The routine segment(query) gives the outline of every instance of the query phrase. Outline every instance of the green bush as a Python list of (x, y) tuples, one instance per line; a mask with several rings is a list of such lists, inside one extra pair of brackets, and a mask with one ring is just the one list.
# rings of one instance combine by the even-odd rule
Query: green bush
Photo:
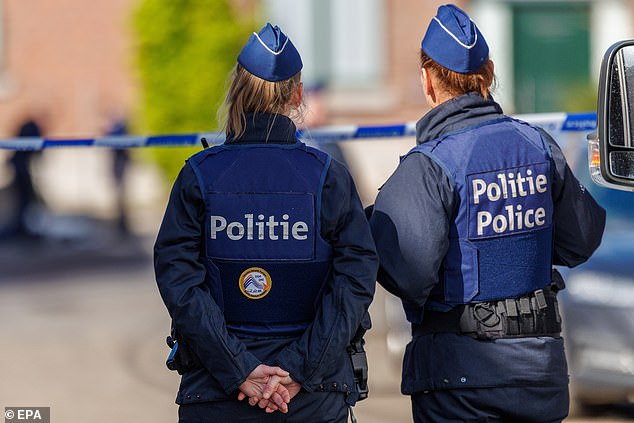
[[(133, 27), (136, 43), (136, 62), (141, 89), (141, 100), (134, 125), (138, 130), (151, 134), (195, 133), (217, 130), (216, 112), (223, 100), (226, 80), (240, 50), (253, 30), (253, 24), (239, 19), (227, 0), (141, 0), (134, 14)], [(156, 162), (164, 174), (167, 182), (171, 183), (187, 157), (201, 148), (165, 148), (146, 149), (140, 153)]]

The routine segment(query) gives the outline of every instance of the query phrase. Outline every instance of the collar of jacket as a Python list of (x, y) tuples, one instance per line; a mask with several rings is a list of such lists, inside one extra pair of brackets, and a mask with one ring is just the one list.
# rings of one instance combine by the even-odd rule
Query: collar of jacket
[(245, 132), (238, 138), (234, 138), (232, 133), (227, 134), (226, 144), (260, 144), (264, 143), (283, 144), (292, 144), (297, 142), (296, 131), (296, 127), (292, 120), (286, 116), (281, 114), (261, 113), (245, 113)]
[(489, 100), (485, 100), (480, 93), (473, 92), (458, 96), (437, 106), (431, 110), (418, 121), (416, 125), (416, 140), (417, 144), (436, 139), (444, 135), (461, 130), (467, 127), (476, 125), (488, 120), (494, 119), (500, 117), (503, 112), (500, 106), (490, 97)]

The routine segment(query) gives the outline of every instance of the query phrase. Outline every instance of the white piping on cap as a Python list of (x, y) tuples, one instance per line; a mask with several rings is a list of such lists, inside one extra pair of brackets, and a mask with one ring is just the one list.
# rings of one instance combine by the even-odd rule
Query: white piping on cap
[(253, 32), (253, 35), (255, 35), (257, 39), (262, 45), (265, 48), (271, 53), (274, 55), (278, 55), (281, 54), (289, 40), (288, 36), (285, 42), (279, 52), (276, 52), (272, 50), (264, 43), (256, 32)]
[[(440, 25), (442, 29), (446, 31), (454, 40), (462, 46), (467, 49), (471, 49), (472, 48), (476, 45), (477, 41), (478, 34), (476, 30), (475, 33), (475, 39), (472, 45), (467, 45), (463, 43), (450, 31), (442, 24), (440, 20), (435, 17), (433, 19)], [(474, 25), (473, 21), (469, 21)]]

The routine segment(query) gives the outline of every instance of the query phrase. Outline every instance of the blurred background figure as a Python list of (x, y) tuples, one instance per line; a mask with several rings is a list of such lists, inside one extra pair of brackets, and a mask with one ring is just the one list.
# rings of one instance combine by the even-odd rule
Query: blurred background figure
[[(36, 236), (35, 232), (29, 228), (28, 218), (29, 212), (38, 201), (38, 197), (34, 188), (31, 172), (31, 167), (33, 159), (37, 153), (32, 151), (15, 151), (8, 161), (9, 164), (13, 169), (14, 176), (10, 188), (15, 200), (9, 221), (4, 228), (0, 229), (0, 238), (21, 237), (32, 237)], [(41, 137), (41, 131), (40, 126), (32, 119), (29, 119), (22, 124), (16, 132), (16, 136), (21, 137)]]
[(326, 88), (324, 82), (317, 82), (313, 84), (306, 84), (304, 88), (304, 101), (306, 109), (306, 114), (299, 126), (304, 126), (309, 128), (322, 126), (328, 123), (328, 108), (326, 94), (325, 95)]
[(328, 113), (327, 96), (326, 94), (327, 88), (324, 82), (317, 82), (304, 85), (304, 99), (305, 115), (302, 121), (298, 123), (299, 128), (303, 130), (307, 134), (306, 141), (307, 145), (317, 148), (327, 153), (347, 167), (349, 167), (344, 154), (339, 144), (335, 143), (316, 144), (310, 141), (311, 134), (310, 129), (326, 125), (329, 118)]
[[(116, 198), (116, 227), (121, 235), (128, 235), (130, 232), (129, 228), (125, 196), (126, 196), (125, 176), (130, 162), (129, 150), (121, 148), (116, 148), (112, 150), (112, 173)], [(128, 134), (127, 124), (124, 119), (118, 119), (112, 125), (106, 134), (113, 136), (120, 136)]]

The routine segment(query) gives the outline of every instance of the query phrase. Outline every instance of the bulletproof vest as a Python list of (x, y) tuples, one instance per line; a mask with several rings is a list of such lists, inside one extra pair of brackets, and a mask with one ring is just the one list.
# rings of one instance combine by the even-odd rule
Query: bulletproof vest
[(294, 144), (258, 144), (224, 145), (205, 150), (192, 157), (190, 162), (198, 178), (205, 202), (204, 241), (203, 259), (207, 269), (207, 288), (224, 313), (227, 326), (230, 331), (253, 335), (270, 336), (300, 334), (313, 319), (331, 264), (332, 248), (320, 235), (320, 206), (322, 189), (331, 158), (326, 154), (298, 142)]
[(457, 206), (449, 229), (449, 248), (441, 267), (439, 283), (432, 290), (426, 309), (445, 311), (461, 304), (518, 297), (546, 286), (550, 282), (552, 254), (552, 225), (553, 205), (551, 189), (552, 169), (549, 147), (535, 128), (510, 118), (500, 118), (418, 145), (410, 153), (426, 154), (442, 167), (453, 182)]

